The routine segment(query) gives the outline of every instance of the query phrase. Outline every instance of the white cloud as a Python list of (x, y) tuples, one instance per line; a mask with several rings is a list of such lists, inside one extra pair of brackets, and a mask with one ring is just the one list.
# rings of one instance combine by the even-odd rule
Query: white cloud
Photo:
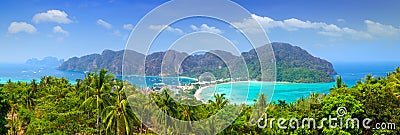
[(361, 31), (357, 31), (353, 29), (345, 27), (343, 28), (339, 28), (338, 26), (331, 24), (330, 25), (326, 25), (323, 27), (321, 28), (324, 30), (317, 33), (328, 36), (332, 36), (341, 37), (350, 36), (356, 39), (371, 39), (372, 37), (369, 33)]
[(131, 30), (135, 27), (131, 24), (125, 24), (124, 23), (123, 28), (127, 30)]
[(268, 31), (269, 31), (269, 29), (277, 28), (281, 28), (290, 31), (295, 31), (301, 29), (312, 29), (319, 30), (319, 34), (327, 36), (341, 37), (345, 36), (349, 36), (356, 39), (368, 39), (372, 37), (369, 33), (361, 31), (357, 31), (353, 29), (345, 27), (341, 28), (333, 24), (327, 24), (323, 22), (317, 22), (305, 21), (294, 18), (288, 19), (281, 21), (277, 21), (272, 19), (268, 17), (264, 17), (253, 14), (252, 15), (252, 19), (246, 19), (241, 22), (236, 22), (232, 24), (236, 26), (247, 32), (254, 33), (260, 33), (264, 31), (260, 30), (258, 24), (254, 19), (258, 21), (264, 30)]
[(289, 19), (281, 21), (276, 21), (268, 17), (263, 17), (253, 14), (252, 13), (252, 18), (256, 19), (260, 23), (263, 28), (267, 30), (273, 28), (279, 27), (290, 31), (294, 31), (300, 29), (316, 29), (321, 28), (327, 25), (327, 24), (320, 22), (316, 22), (304, 21), (294, 18)]
[(117, 36), (121, 36), (121, 32), (118, 30), (114, 30), (113, 33), (113, 35)]
[(203, 31), (210, 32), (220, 34), (223, 32), (221, 30), (215, 27), (209, 26), (207, 24), (203, 24), (199, 27), (192, 25), (190, 26), (192, 30), (199, 31)]
[(184, 33), (181, 29), (177, 28), (175, 28), (165, 25), (151, 25), (150, 24), (149, 29), (158, 31), (159, 30), (165, 29), (164, 30), (178, 34), (184, 34)]
[(112, 27), (113, 26), (109, 23), (101, 19), (98, 19), (97, 21), (97, 25), (98, 24), (108, 29), (111, 29)]
[(317, 22), (303, 21), (298, 19), (292, 18), (290, 19), (284, 20), (283, 23), (283, 28), (287, 29), (288, 30), (308, 29), (315, 29), (322, 28), (327, 25), (327, 24), (319, 22)]
[(252, 18), (247, 18), (242, 21), (243, 22), (233, 22), (232, 24), (238, 28), (239, 29), (244, 31), (242, 32), (257, 33), (262, 33), (264, 32), (262, 28), (261, 30), (259, 25), (260, 25), (266, 30), (276, 27), (280, 27), (282, 24), (281, 22), (277, 22), (268, 17), (255, 16), (253, 13)]
[(56, 34), (58, 33), (66, 35), (64, 36), (69, 36), (69, 32), (64, 30), (64, 28), (63, 30), (61, 26), (56, 26), (54, 27), (53, 28), (53, 33), (57, 33)]
[(343, 23), (347, 21), (344, 19), (337, 19), (337, 22)]
[(395, 27), (391, 25), (386, 25), (376, 22), (370, 20), (366, 20), (364, 21), (367, 26), (367, 31), (375, 36), (399, 36), (400, 34), (400, 27)]
[(31, 33), (35, 33), (37, 30), (34, 26), (25, 22), (13, 22), (9, 25), (8, 29), (8, 33), (9, 33), (13, 34), (21, 32)]
[(48, 10), (47, 12), (43, 13), (41, 13), (35, 14), (32, 20), (34, 23), (47, 22), (53, 22), (67, 24), (73, 22), (68, 18), (68, 14), (66, 12), (58, 10)]

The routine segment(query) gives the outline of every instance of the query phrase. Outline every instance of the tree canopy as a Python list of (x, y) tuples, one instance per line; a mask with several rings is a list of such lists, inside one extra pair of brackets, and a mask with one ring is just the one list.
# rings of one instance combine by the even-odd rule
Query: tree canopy
[[(393, 72), (388, 73), (386, 77), (375, 77), (368, 75), (351, 88), (347, 87), (338, 76), (336, 85), (332, 87), (329, 94), (310, 93), (308, 97), (303, 97), (292, 103), (287, 103), (283, 100), (266, 102), (267, 95), (261, 94), (254, 105), (241, 105), (231, 104), (224, 94), (215, 94), (213, 99), (206, 104), (191, 106), (183, 103), (197, 103), (201, 101), (180, 96), (171, 96), (169, 90), (165, 89), (160, 93), (153, 93), (147, 96), (152, 96), (158, 107), (165, 113), (176, 119), (187, 121), (193, 121), (204, 120), (219, 112), (222, 108), (232, 106), (242, 106), (242, 110), (237, 118), (226, 128), (218, 134), (400, 134), (400, 128), (392, 129), (378, 129), (359, 127), (361, 128), (330, 128), (327, 121), (318, 122), (323, 119), (333, 117), (340, 119), (356, 118), (361, 120), (367, 118), (372, 121), (368, 124), (372, 127), (379, 123), (394, 123), (397, 127), (400, 123), (400, 67)], [(83, 80), (77, 80), (75, 84), (71, 84), (67, 79), (45, 76), (40, 79), (29, 82), (10, 82), (0, 85), (0, 134), (123, 134), (153, 134), (151, 127), (147, 127), (142, 122), (146, 120), (136, 117), (131, 109), (148, 113), (147, 102), (143, 100), (142, 104), (129, 104), (129, 100), (134, 99), (140, 101), (145, 98), (136, 95), (143, 90), (125, 82), (117, 79), (105, 70), (101, 70), (93, 73), (88, 73)], [(191, 122), (181, 128), (173, 128), (165, 122), (164, 134), (179, 134), (183, 133), (182, 129), (187, 129), (191, 126)], [(196, 127), (190, 130), (191, 134), (214, 133), (212, 127)], [(288, 121), (293, 118), (300, 120), (313, 118), (317, 123), (309, 123), (302, 127), (294, 127), (295, 121)], [(251, 115), (265, 116), (267, 124), (262, 121), (255, 121), (251, 119)], [(150, 117), (151, 121), (168, 121), (169, 118)], [(339, 115), (338, 110), (346, 108), (344, 115)], [(287, 119), (285, 122), (277, 123), (278, 118)], [(124, 91), (129, 88), (135, 90), (130, 92)], [(259, 125), (265, 125), (265, 128), (260, 128)], [(287, 127), (279, 129), (279, 125)], [(272, 118), (276, 120), (271, 123)], [(256, 113), (252, 112), (257, 109)]]

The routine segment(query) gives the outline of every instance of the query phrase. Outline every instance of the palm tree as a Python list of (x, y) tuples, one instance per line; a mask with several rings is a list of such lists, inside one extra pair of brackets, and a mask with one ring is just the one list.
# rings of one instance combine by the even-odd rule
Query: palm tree
[[(207, 101), (210, 103), (210, 110), (211, 108), (210, 115), (216, 114), (220, 109), (221, 109), (227, 105), (228, 105), (229, 101), (230, 100), (226, 100), (224, 96), (226, 95), (224, 94), (214, 94), (215, 101), (211, 100)], [(215, 134), (215, 117), (213, 117), (213, 120), (211, 122), (211, 133), (214, 134)]]
[(25, 88), (23, 92), (24, 92), (21, 98), (21, 99), (24, 103), (26, 108), (30, 110), (30, 111), (34, 110), (35, 103), (34, 102), (35, 97), (34, 93), (35, 94), (33, 90), (29, 88)]
[[(3, 88), (1, 87), (4, 85), (0, 85), (0, 118), (1, 116), (0, 120), (0, 124), (4, 124), (6, 123), (2, 123), (6, 121), (6, 117), (9, 110), (10, 110), (10, 106), (7, 101), (3, 92)], [(7, 132), (7, 128), (6, 128), (2, 126), (1, 128), (0, 126), (0, 134), (6, 134)]]
[(47, 86), (49, 82), (49, 77), (45, 76), (41, 77), (39, 86), (42, 87)]
[(160, 97), (157, 97), (156, 100), (160, 109), (164, 112), (164, 135), (168, 134), (167, 133), (168, 121), (168, 116), (170, 116), (175, 115), (177, 111), (176, 108), (176, 104), (173, 98), (171, 97), (170, 96), (168, 92), (170, 90), (166, 89), (163, 89), (163, 90)]
[(198, 120), (198, 118), (196, 114), (198, 111), (198, 109), (194, 106), (187, 105), (181, 104), (178, 109), (180, 113), (179, 118), (180, 116), (180, 119), (185, 121), (188, 122), (187, 125), (180, 125), (185, 127), (181, 127), (184, 129), (188, 129), (186, 130), (192, 131), (191, 126), (192, 122)]
[(100, 72), (89, 73), (85, 78), (84, 81), (89, 85), (85, 101), (82, 103), (81, 107), (86, 107), (95, 106), (95, 107), (97, 111), (96, 128), (98, 133), (101, 134), (101, 113), (104, 108), (111, 103), (108, 101), (112, 99), (110, 94), (111, 88), (110, 84), (111, 80), (115, 77), (111, 74), (107, 74), (108, 71), (104, 69), (101, 69)]
[(265, 110), (267, 106), (267, 96), (263, 93), (262, 93), (258, 95), (258, 100), (254, 100), (256, 101), (254, 105), (254, 109), (255, 109), (252, 113), (251, 117), (249, 121), (250, 126), (251, 125), (253, 125), (257, 124), (258, 120), (262, 117), (263, 117)]
[(339, 88), (346, 87), (348, 86), (342, 81), (342, 77), (341, 76), (337, 76), (336, 79), (336, 83), (335, 88)]
[(197, 116), (195, 115), (197, 110), (196, 111), (196, 107), (187, 105), (183, 105), (178, 109), (180, 109), (182, 113), (181, 115), (181, 119), (187, 121), (194, 121), (198, 120)]
[(76, 79), (75, 90), (76, 94), (80, 94), (79, 93), (82, 88), (83, 82), (81, 79)]
[(387, 76), (389, 84), (388, 82), (387, 86), (390, 87), (393, 91), (394, 95), (399, 99), (400, 99), (400, 68), (396, 68), (396, 71), (392, 73), (388, 73)]
[(35, 95), (36, 91), (37, 93), (37, 86), (36, 81), (37, 80), (33, 79), (30, 84), (32, 86), (30, 87), (25, 87), (23, 91), (22, 99), (25, 103), (26, 108), (30, 110), (30, 111), (34, 110), (35, 102), (34, 103)]
[[(155, 109), (152, 104), (151, 106), (151, 101), (146, 99), (150, 97), (144, 97), (150, 95), (142, 95), (138, 93), (135, 94), (129, 95), (127, 99), (131, 105), (132, 109), (133, 109), (138, 113), (138, 117), (135, 117), (134, 121), (132, 121), (138, 125), (139, 125), (138, 128), (140, 134), (142, 134), (143, 130), (147, 131), (144, 125), (144, 124), (150, 120), (149, 118), (151, 117), (151, 110), (153, 110)], [(136, 88), (132, 87), (127, 89), (131, 89), (136, 90)]]
[(37, 88), (36, 79), (34, 79), (31, 81), (31, 85), (34, 93), (37, 92)]
[(226, 100), (224, 96), (227, 94), (214, 94), (215, 101), (211, 100), (209, 100), (209, 102), (212, 108), (212, 111), (211, 111), (213, 114), (217, 112), (224, 107), (229, 103), (229, 100)]
[(17, 84), (10, 81), (12, 80), (9, 80), (6, 85), (5, 85), (3, 90), (5, 94), (5, 97), (7, 97), (8, 101), (7, 101), (10, 107), (10, 111), (7, 113), (7, 117), (6, 120), (8, 121), (8, 125), (9, 131), (8, 129), (8, 134), (17, 135), (20, 130), (21, 121), (19, 120), (18, 115), (18, 105), (20, 101), (20, 95), (19, 95), (21, 91), (20, 89), (21, 89), (20, 85), (15, 85)]
[(113, 135), (114, 134), (130, 134), (132, 125), (131, 124), (132, 119), (136, 118), (135, 117), (132, 110), (131, 109), (125, 95), (122, 82), (117, 82), (116, 91), (112, 93), (116, 94), (115, 98), (115, 102), (111, 105), (106, 107), (105, 108), (103, 112), (103, 116), (105, 116), (103, 122), (106, 126), (106, 134), (110, 131), (114, 131)]

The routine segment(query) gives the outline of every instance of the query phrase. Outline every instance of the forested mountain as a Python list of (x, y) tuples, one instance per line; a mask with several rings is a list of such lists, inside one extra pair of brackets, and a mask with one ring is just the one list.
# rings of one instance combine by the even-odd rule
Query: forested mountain
[[(129, 50), (123, 51), (125, 50), (117, 51), (105, 50), (100, 54), (92, 54), (80, 57), (81, 58), (75, 57), (71, 58), (64, 62), (58, 69), (65, 70), (88, 71), (94, 71), (92, 70), (97, 69), (104, 68), (110, 70), (110, 72), (117, 74), (120, 74), (122, 71), (122, 64), (124, 52), (129, 54), (133, 58), (137, 58), (135, 59), (130, 59), (126, 62), (135, 67), (141, 67), (138, 65), (143, 65), (143, 62), (139, 61), (144, 59), (145, 55), (142, 54), (134, 51)], [(129, 71), (132, 72), (136, 72), (136, 70), (140, 70), (141, 69), (137, 69), (134, 71)]]
[[(263, 55), (256, 55), (256, 51), (253, 49), (247, 52), (243, 52), (240, 56), (236, 56), (228, 52), (216, 50), (199, 54), (189, 55), (187, 53), (170, 50), (166, 52), (157, 52), (147, 55), (145, 67), (144, 68), (143, 62), (145, 55), (131, 50), (126, 50), (125, 58), (130, 61), (126, 61), (124, 73), (140, 75), (141, 69), (145, 68), (146, 75), (156, 76), (163, 75), (170, 75), (176, 71), (180, 71), (176, 73), (184, 76), (197, 77), (203, 73), (208, 72), (213, 73), (216, 78), (223, 78), (230, 77), (229, 71), (226, 65), (237, 65), (238, 61), (244, 59), (247, 65), (250, 79), (256, 80), (260, 80), (261, 75), (260, 70), (260, 65), (258, 57)], [(331, 63), (325, 60), (313, 56), (299, 47), (284, 43), (271, 43), (275, 54), (277, 74), (277, 81), (296, 82), (331, 82), (334, 80), (330, 75), (336, 74)], [(101, 54), (93, 54), (81, 57), (81, 58), (74, 57), (63, 63), (58, 69), (65, 70), (90, 71), (94, 69), (104, 68), (115, 74), (122, 74), (122, 63), (124, 54), (123, 50), (115, 52), (110, 50), (106, 50)], [(224, 60), (220, 59), (223, 55)], [(180, 67), (174, 65), (182, 65)]]

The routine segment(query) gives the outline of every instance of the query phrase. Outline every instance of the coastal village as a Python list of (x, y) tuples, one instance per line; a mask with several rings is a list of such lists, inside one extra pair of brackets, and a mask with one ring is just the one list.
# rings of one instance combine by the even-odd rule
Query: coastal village
[(223, 83), (225, 83), (231, 81), (231, 78), (224, 78), (226, 79), (221, 79), (213, 81), (199, 81), (199, 79), (192, 79), (194, 80), (187, 84), (183, 84), (181, 83), (178, 85), (168, 85), (164, 83), (154, 83), (151, 88), (152, 91), (157, 92), (163, 89), (164, 88), (173, 89), (177, 89), (184, 90), (184, 91), (196, 88), (206, 87), (212, 85)]
[[(190, 79), (192, 80), (188, 82), (190, 83), (180, 83), (177, 85), (173, 85), (167, 84), (161, 81), (162, 82), (155, 83), (150, 86), (146, 88), (146, 93), (162, 93), (160, 92), (164, 89), (169, 89), (175, 95), (177, 95), (183, 92), (188, 93), (194, 94), (194, 97), (199, 100), (200, 100), (199, 94), (204, 88), (218, 84), (230, 82), (233, 79), (229, 78), (226, 78), (215, 80), (208, 79), (208, 80), (193, 78)], [(187, 78), (189, 77), (184, 77)]]

